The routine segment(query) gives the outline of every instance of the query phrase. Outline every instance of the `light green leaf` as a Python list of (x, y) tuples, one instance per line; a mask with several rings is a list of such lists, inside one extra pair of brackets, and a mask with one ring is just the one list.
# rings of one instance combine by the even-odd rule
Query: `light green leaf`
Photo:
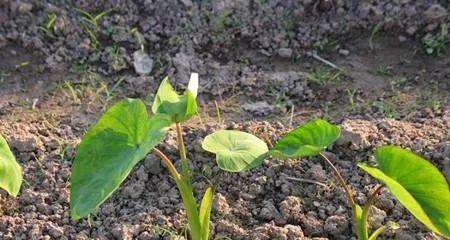
[(197, 106), (196, 99), (198, 84), (198, 76), (196, 79), (194, 75), (189, 84), (188, 88), (182, 96), (177, 93), (169, 82), (169, 78), (167, 77), (162, 81), (159, 88), (154, 101), (152, 108), (153, 113), (157, 113), (166, 114), (171, 116), (173, 122), (180, 122), (188, 120), (192, 116), (197, 112)]
[(19, 193), (22, 181), (22, 170), (19, 164), (18, 164), (5, 139), (0, 134), (0, 187), (8, 192), (11, 196), (16, 197)]
[(231, 172), (238, 172), (248, 170), (261, 164), (268, 152), (268, 148), (265, 142), (251, 134), (243, 132), (231, 130), (221, 130), (207, 136), (204, 140), (202, 144), (203, 149), (216, 154), (216, 160), (219, 167), (223, 170)]
[(195, 198), (193, 194), (192, 186), (185, 181), (181, 180), (177, 181), (176, 182), (178, 187), (181, 195), (188, 220), (190, 232), (192, 239), (202, 239), (202, 230), (201, 221), (199, 217), (199, 212), (197, 208), (197, 203)]
[(358, 239), (362, 239), (366, 238), (363, 228), (364, 225), (362, 221), (362, 214), (363, 210), (361, 206), (357, 204), (353, 206), (352, 207), (353, 212), (353, 216), (355, 220), (357, 233)]
[(277, 143), (275, 147), (271, 152), (272, 155), (276, 157), (289, 158), (306, 157), (315, 155), (325, 150), (332, 143), (340, 137), (340, 128), (322, 119), (317, 119), (308, 122), (302, 126), (290, 132), (279, 141)]
[(210, 231), (210, 216), (213, 203), (213, 201), (214, 191), (212, 187), (208, 187), (203, 197), (200, 207), (200, 211), (199, 216), (202, 229), (202, 239), (206, 239), (205, 240), (209, 239)]
[(426, 160), (411, 152), (402, 148), (393, 146), (386, 146), (378, 149), (376, 153), (376, 157), (378, 164), (378, 168), (370, 166), (366, 164), (358, 164), (358, 166), (371, 175), (381, 181), (385, 183), (392, 193), (416, 218), (433, 231), (446, 237), (450, 237), (450, 191), (449, 186), (445, 178), (438, 169)]
[(152, 148), (156, 146), (164, 137), (166, 132), (170, 125), (170, 120), (168, 116), (158, 114), (149, 119), (144, 103), (140, 100), (132, 99), (126, 99), (119, 102), (109, 109), (100, 119), (97, 124), (90, 129), (84, 137), (78, 148), (72, 170), (70, 202), (71, 212), (71, 216), (75, 220), (85, 217), (94, 211), (115, 191), (128, 175), (137, 162), (144, 158)]

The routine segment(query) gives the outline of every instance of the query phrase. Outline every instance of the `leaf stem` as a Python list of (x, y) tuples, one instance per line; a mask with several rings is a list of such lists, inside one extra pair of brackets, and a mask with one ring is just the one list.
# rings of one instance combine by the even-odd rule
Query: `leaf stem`
[(183, 136), (181, 123), (177, 122), (176, 125), (177, 139), (180, 157), (181, 158), (181, 162), (183, 175), (182, 177), (186, 180), (189, 186), (190, 186), (190, 172), (187, 158), (185, 145), (184, 142)]
[(353, 198), (353, 195), (350, 189), (343, 178), (339, 171), (329, 159), (321, 152), (320, 155), (332, 169), (337, 178), (341, 185), (344, 189), (347, 195), (347, 197), (349, 201), (352, 206), (352, 208), (355, 208), (356, 204), (356, 203)]
[(219, 105), (217, 101), (214, 101), (216, 109), (216, 113), (217, 115), (219, 128), (222, 129), (223, 127), (223, 125), (221, 113)]
[(177, 182), (181, 180), (181, 176), (180, 175), (176, 169), (172, 162), (167, 156), (167, 155), (163, 153), (163, 152), (156, 148), (153, 148), (153, 152), (162, 159), (168, 168), (169, 172), (170, 172)]
[(361, 217), (361, 225), (363, 237), (364, 237), (367, 239), (369, 238), (368, 225), (368, 217), (370, 208), (375, 202), (377, 196), (383, 188), (385, 186), (381, 185), (378, 185), (375, 189), (371, 195), (367, 200), (364, 205), (364, 206)]

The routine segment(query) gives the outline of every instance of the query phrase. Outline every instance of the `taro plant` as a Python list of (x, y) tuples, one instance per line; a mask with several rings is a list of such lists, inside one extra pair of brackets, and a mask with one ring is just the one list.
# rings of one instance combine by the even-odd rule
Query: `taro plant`
[[(433, 232), (446, 237), (450, 237), (450, 190), (445, 178), (438, 169), (426, 160), (407, 150), (394, 146), (379, 147), (375, 154), (378, 166), (373, 166), (363, 163), (357, 164), (360, 168), (385, 184), (393, 195), (420, 221)], [(369, 233), (368, 216), (371, 208), (375, 203), (377, 195), (384, 186), (379, 184), (362, 207), (354, 200), (353, 193), (347, 184), (337, 168), (324, 152), (327, 147), (340, 137), (340, 128), (321, 119), (317, 119), (309, 122), (290, 132), (280, 140), (270, 152), (273, 157), (296, 158), (320, 155), (331, 168), (345, 192), (352, 208), (358, 239), (363, 240), (374, 240), (389, 226), (383, 226)]]
[(0, 134), (0, 188), (4, 189), (10, 196), (16, 197), (19, 193), (22, 182), (22, 170), (20, 166), (17, 162), (7, 143), (5, 139)]
[[(212, 187), (207, 188), (198, 207), (191, 181), (191, 171), (184, 141), (182, 124), (197, 113), (197, 104), (198, 74), (192, 74), (188, 86), (183, 95), (179, 95), (170, 84), (168, 78), (163, 80), (155, 97), (152, 108), (153, 116), (149, 117), (144, 102), (138, 99), (125, 99), (113, 105), (85, 135), (77, 150), (72, 171), (70, 199), (71, 217), (75, 220), (90, 216), (116, 190), (129, 174), (134, 166), (151, 151), (162, 159), (178, 187), (187, 216), (189, 233), (192, 240), (207, 240), (210, 236), (210, 218), (214, 191)], [(378, 228), (369, 234), (368, 216), (369, 211), (382, 187), (378, 187), (363, 206), (356, 203), (353, 193), (338, 170), (323, 151), (340, 136), (340, 128), (320, 119), (309, 122), (287, 134), (270, 150), (264, 141), (251, 134), (233, 130), (219, 130), (205, 137), (202, 143), (203, 149), (216, 155), (216, 161), (220, 169), (230, 172), (242, 172), (258, 166), (270, 155), (281, 158), (296, 158), (320, 155), (333, 170), (346, 193), (353, 211), (358, 238), (362, 240), (372, 240), (377, 238), (387, 227)], [(359, 167), (386, 184), (396, 198), (419, 220), (434, 232), (444, 236), (450, 236), (450, 190), (444, 177), (433, 165), (411, 152), (397, 147), (386, 146), (379, 149), (376, 154), (378, 167), (359, 163)], [(163, 152), (156, 147), (163, 139), (170, 128), (176, 130), (181, 171), (176, 168), (174, 162)]]
[[(340, 128), (322, 119), (315, 119), (290, 132), (276, 143), (273, 149), (269, 151), (265, 143), (250, 134), (226, 130), (219, 131), (206, 137), (203, 143), (203, 148), (208, 151), (216, 153), (218, 166), (222, 169), (228, 171), (239, 171), (246, 170), (259, 165), (269, 155), (278, 158), (296, 158), (320, 155), (331, 168), (345, 192), (352, 208), (358, 239), (363, 240), (375, 240), (386, 229), (393, 226), (383, 226), (370, 232), (368, 218), (371, 208), (374, 204), (377, 196), (384, 186), (379, 184), (365, 203), (361, 206), (355, 201), (352, 190), (347, 184), (338, 169), (324, 152), (326, 148), (340, 137)], [(439, 170), (426, 160), (407, 150), (394, 146), (383, 146), (376, 151), (377, 166), (371, 166), (364, 163), (358, 164), (359, 167), (386, 185), (394, 196), (420, 221), (432, 231), (443, 236), (450, 237), (450, 193), (449, 186), (444, 177)]]
[[(138, 99), (125, 99), (113, 105), (85, 135), (77, 150), (72, 170), (70, 199), (71, 217), (75, 220), (90, 216), (104, 201), (108, 199), (126, 178), (134, 166), (151, 151), (162, 159), (177, 185), (186, 212), (191, 240), (208, 240), (210, 235), (210, 216), (214, 191), (213, 187), (207, 188), (198, 208), (191, 180), (191, 171), (183, 137), (182, 123), (197, 113), (197, 104), (198, 74), (192, 74), (187, 88), (182, 96), (177, 93), (166, 78), (162, 82), (155, 97), (152, 108), (153, 116), (149, 117), (144, 102)], [(259, 164), (268, 151), (267, 144), (250, 134), (236, 131), (227, 131), (223, 130), (206, 137), (202, 147), (218, 154), (218, 163), (221, 168), (234, 172), (243, 171)], [(176, 131), (181, 168), (181, 172), (176, 168), (174, 162), (163, 152), (156, 147), (164, 138), (170, 127)]]

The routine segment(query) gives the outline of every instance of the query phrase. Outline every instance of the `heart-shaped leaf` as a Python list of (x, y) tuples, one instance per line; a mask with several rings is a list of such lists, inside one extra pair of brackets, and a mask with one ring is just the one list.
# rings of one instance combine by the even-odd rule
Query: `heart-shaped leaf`
[(166, 115), (157, 114), (149, 118), (144, 104), (141, 100), (131, 99), (126, 99), (119, 102), (109, 109), (100, 119), (97, 124), (90, 129), (85, 135), (78, 148), (72, 170), (70, 202), (71, 212), (71, 216), (75, 220), (85, 217), (97, 209), (99, 205), (105, 201), (119, 186), (129, 174), (135, 164), (146, 156), (150, 150), (154, 147), (164, 138), (165, 134), (171, 123), (170, 118)]
[(271, 154), (276, 157), (289, 158), (306, 157), (315, 155), (323, 151), (340, 136), (340, 128), (322, 119), (316, 119), (309, 122), (290, 132), (276, 143), (275, 149), (271, 150)]
[(238, 172), (248, 170), (261, 164), (268, 152), (268, 148), (265, 142), (251, 134), (243, 132), (231, 130), (220, 130), (209, 135), (205, 138), (202, 144), (203, 149), (216, 154), (216, 160), (219, 167), (223, 170), (231, 172)]
[(447, 237), (450, 237), (450, 191), (449, 186), (445, 178), (436, 167), (426, 160), (418, 156), (412, 152), (395, 146), (386, 146), (378, 149), (376, 153), (376, 158), (378, 163), (378, 167), (373, 167), (362, 163), (357, 165), (372, 176), (385, 183), (392, 193), (416, 218), (433, 231)]
[(14, 156), (9, 147), (5, 139), (0, 135), (0, 187), (8, 192), (11, 196), (16, 197), (19, 193), (22, 181), (22, 170), (20, 166), (16, 161)]
[(153, 113), (159, 113), (166, 114), (171, 116), (173, 122), (180, 122), (188, 120), (192, 116), (197, 112), (197, 106), (196, 99), (198, 88), (198, 74), (193, 73), (190, 80), (187, 88), (183, 95), (180, 95), (177, 93), (169, 82), (169, 78), (167, 77), (162, 81), (159, 88), (154, 101), (152, 108)]

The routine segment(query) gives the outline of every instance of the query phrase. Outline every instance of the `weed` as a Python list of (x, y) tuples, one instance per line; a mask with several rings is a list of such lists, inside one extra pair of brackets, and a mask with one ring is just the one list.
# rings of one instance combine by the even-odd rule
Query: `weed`
[(115, 71), (119, 71), (127, 67), (127, 63), (126, 62), (122, 56), (122, 50), (123, 48), (116, 46), (109, 46), (105, 48), (105, 50), (108, 55), (108, 61), (111, 62), (111, 66)]
[(385, 77), (389, 77), (393, 75), (392, 71), (393, 69), (393, 67), (389, 65), (379, 65), (376, 70), (376, 73), (381, 76), (387, 78)]
[(224, 127), (223, 126), (223, 121), (221, 111), (219, 105), (217, 101), (214, 101), (216, 110), (217, 117), (217, 121), (220, 128)]
[(361, 107), (360, 105), (361, 101), (363, 103), (365, 102), (360, 98), (359, 91), (356, 89), (347, 89), (346, 91), (348, 100), (350, 105), (350, 108), (352, 113), (356, 113), (361, 111)]
[(7, 77), (11, 76), (11, 74), (3, 71), (0, 71), (0, 83), (3, 83)]
[(376, 111), (381, 113), (384, 116), (388, 118), (394, 118), (396, 115), (394, 106), (388, 103), (381, 101), (375, 101), (372, 103), (372, 107), (374, 107)]
[(216, 16), (212, 22), (213, 24), (212, 28), (213, 36), (213, 40), (216, 41), (221, 41), (226, 38), (228, 38), (234, 34), (236, 30), (236, 27), (240, 25), (240, 21), (237, 16), (233, 15), (232, 16), (232, 11), (222, 11), (217, 17)]
[(439, 33), (435, 34), (428, 33), (422, 38), (422, 42), (424, 46), (426, 53), (430, 55), (435, 54), (435, 55), (439, 55), (444, 52), (446, 51), (446, 45), (448, 41), (446, 37), (448, 33), (448, 28), (447, 24), (443, 23), (441, 26)]
[(30, 62), (28, 61), (21, 61), (20, 63), (16, 65), (16, 67), (17, 69), (22, 68), (24, 68), (30, 65)]
[(58, 17), (56, 14), (53, 13), (48, 15), (48, 19), (46, 24), (44, 25), (46, 26), (40, 26), (36, 28), (41, 31), (47, 36), (51, 38), (55, 38), (56, 32), (57, 30), (55, 26), (55, 23)]
[(85, 30), (88, 34), (90, 38), (92, 47), (95, 49), (99, 48), (100, 43), (98, 38), (97, 35), (101, 30), (99, 24), (99, 23), (102, 18), (114, 10), (112, 9), (108, 9), (98, 14), (94, 15), (83, 10), (79, 9), (74, 9), (76, 10), (83, 15), (81, 19), (82, 19), (83, 25)]
[(405, 85), (406, 84), (408, 79), (405, 77), (392, 77), (394, 78), (390, 78), (389, 81), (391, 88), (392, 91), (394, 92)]
[(138, 28), (134, 28), (130, 31), (135, 37), (137, 42), (139, 47), (140, 47), (141, 51), (144, 52), (144, 45), (145, 41), (143, 36), (142, 35), (138, 30)]
[(332, 103), (328, 101), (327, 101), (324, 106), (324, 108), (322, 116), (323, 119), (328, 119), (330, 116), (330, 109), (332, 105)]
[(324, 68), (320, 68), (309, 71), (307, 75), (308, 80), (318, 84), (322, 86), (336, 81), (340, 79), (342, 72), (338, 70), (334, 71), (330, 69)]
[(114, 10), (112, 9), (108, 9), (96, 15), (89, 13), (80, 9), (76, 9), (76, 10), (84, 15), (82, 18), (82, 20), (90, 24), (94, 27), (96, 32), (100, 31), (99, 24), (99, 22), (101, 19), (102, 18)]
[(249, 57), (245, 55), (241, 55), (240, 57), (239, 55), (238, 61), (244, 64), (245, 65), (249, 66), (251, 65), (251, 61)]
[(382, 25), (381, 21), (380, 23), (376, 24), (372, 30), (368, 41), (369, 42), (369, 46), (370, 50), (374, 50), (373, 40), (376, 35), (380, 32)]
[(231, 18), (230, 20), (229, 17), (230, 16), (232, 12), (230, 11), (223, 11), (216, 17), (214, 22), (213, 31), (216, 34), (220, 34), (225, 32), (227, 28), (231, 26), (232, 24)]
[(170, 239), (177, 240), (186, 239), (188, 238), (184, 238), (184, 236), (177, 233), (161, 226), (158, 225), (154, 226), (154, 227), (156, 234), (160, 236), (161, 237), (170, 237)]
[[(57, 139), (58, 145), (58, 149), (57, 153), (59, 157), (61, 162), (64, 161), (67, 155), (68, 149), (69, 149), (69, 145), (68, 144), (64, 142), (64, 140)], [(67, 161), (70, 161), (70, 159), (67, 159)]]
[(274, 106), (275, 106), (279, 109), (284, 112), (288, 109), (288, 107), (293, 105), (293, 102), (285, 91), (279, 91), (281, 90), (274, 89), (269, 93), (270, 97), (274, 100), (272, 102)]

